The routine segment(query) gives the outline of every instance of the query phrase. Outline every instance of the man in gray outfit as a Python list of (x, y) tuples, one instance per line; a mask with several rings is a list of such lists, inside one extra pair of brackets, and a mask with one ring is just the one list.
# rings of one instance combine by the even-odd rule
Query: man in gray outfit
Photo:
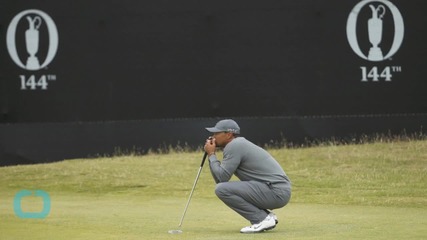
[[(251, 226), (245, 227), (240, 230), (241, 233), (256, 233), (265, 231), (274, 228), (278, 222), (276, 215), (268, 210), (280, 208), (285, 206), (289, 201), (291, 194), (291, 183), (288, 177), (282, 168), (278, 163), (267, 151), (244, 138), (240, 136), (240, 128), (234, 120), (226, 119), (218, 122), (214, 127), (206, 128), (209, 132), (213, 133), (212, 137), (206, 140), (204, 150), (208, 153), (210, 169), (216, 184), (215, 194), (228, 206), (250, 222)], [(215, 154), (216, 147), (223, 148), (223, 158), (220, 162)], [(234, 173), (241, 181), (229, 181)]]

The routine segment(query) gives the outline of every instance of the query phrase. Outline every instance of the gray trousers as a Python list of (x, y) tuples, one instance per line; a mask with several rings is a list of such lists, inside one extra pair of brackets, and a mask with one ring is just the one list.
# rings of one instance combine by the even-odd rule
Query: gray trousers
[(288, 203), (291, 196), (291, 192), (290, 185), (286, 183), (268, 184), (256, 181), (234, 181), (230, 182), (223, 182), (216, 185), (215, 193), (224, 203), (243, 217), (251, 222), (252, 225), (260, 222), (266, 218), (268, 214), (268, 209), (275, 209), (283, 207)]

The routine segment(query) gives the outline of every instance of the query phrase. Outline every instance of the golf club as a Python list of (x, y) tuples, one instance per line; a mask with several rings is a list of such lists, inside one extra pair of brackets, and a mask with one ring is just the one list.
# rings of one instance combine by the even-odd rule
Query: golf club
[[(180, 222), (178, 226), (178, 228), (181, 228), (186, 213), (191, 199), (197, 183), (203, 167), (205, 161), (207, 157), (207, 152), (205, 152), (200, 166), (194, 183), (191, 191), (182, 216)], [(168, 233), (173, 234), (177, 234), (182, 233), (182, 230), (180, 229), (176, 229), (178, 230), (169, 230)]]

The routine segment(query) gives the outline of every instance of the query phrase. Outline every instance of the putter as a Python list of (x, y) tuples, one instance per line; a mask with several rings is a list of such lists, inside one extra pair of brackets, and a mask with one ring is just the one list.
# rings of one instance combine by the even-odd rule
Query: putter
[(186, 213), (191, 199), (198, 181), (202, 169), (205, 161), (207, 157), (207, 152), (205, 152), (200, 166), (194, 183), (192, 189), (190, 193), (189, 198), (184, 209), (184, 211), (179, 224), (178, 227), (180, 229), (173, 230), (169, 230), (168, 233), (173, 234), (178, 234), (182, 233), (181, 227), (183, 223), (184, 218)]

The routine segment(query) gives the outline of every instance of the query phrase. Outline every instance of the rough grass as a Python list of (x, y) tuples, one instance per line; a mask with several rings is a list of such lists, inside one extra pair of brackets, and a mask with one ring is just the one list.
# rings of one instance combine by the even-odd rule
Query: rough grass
[[(282, 165), (293, 182), (293, 193), (290, 205), (276, 211), (281, 223), (273, 230), (262, 234), (246, 236), (237, 232), (248, 223), (221, 203), (213, 194), (214, 185), (207, 164), (204, 168), (184, 222), (183, 234), (173, 235), (166, 233), (171, 229), (176, 229), (200, 164), (202, 152), (172, 152), (168, 154), (152, 154), (141, 156), (120, 156), (107, 158), (71, 160), (48, 164), (6, 167), (0, 168), (0, 239), (95, 239), (287, 239), (423, 239), (427, 233), (427, 140), (416, 141), (410, 140), (351, 145), (324, 144), (317, 147), (269, 149)], [(21, 189), (35, 190), (40, 189), (50, 193), (52, 205), (50, 215), (45, 219), (22, 219), (15, 216), (13, 209), (13, 197)], [(39, 211), (41, 199), (29, 197), (23, 204), (24, 211)]]

